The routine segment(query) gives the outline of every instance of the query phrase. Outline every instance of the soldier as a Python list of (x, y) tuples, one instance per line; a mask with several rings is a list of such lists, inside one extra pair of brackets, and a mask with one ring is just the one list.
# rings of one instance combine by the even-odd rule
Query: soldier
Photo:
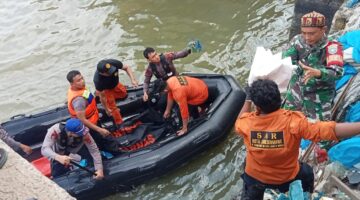
[(288, 48), (283, 53), (283, 57), (291, 57), (293, 64), (299, 65), (290, 79), (283, 106), (286, 109), (302, 111), (309, 119), (325, 121), (330, 120), (331, 116), (332, 101), (335, 95), (335, 80), (342, 75), (343, 57), (342, 48), (340, 43), (328, 39), (325, 34), (326, 28), (324, 15), (316, 12), (312, 12), (304, 15), (301, 19), (301, 33), (293, 38)]

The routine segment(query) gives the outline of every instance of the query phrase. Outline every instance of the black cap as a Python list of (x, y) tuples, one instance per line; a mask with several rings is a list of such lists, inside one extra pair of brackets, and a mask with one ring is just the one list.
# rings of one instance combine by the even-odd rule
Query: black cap
[(97, 65), (97, 71), (103, 73), (107, 73), (112, 74), (117, 71), (117, 68), (104, 60), (101, 60)]

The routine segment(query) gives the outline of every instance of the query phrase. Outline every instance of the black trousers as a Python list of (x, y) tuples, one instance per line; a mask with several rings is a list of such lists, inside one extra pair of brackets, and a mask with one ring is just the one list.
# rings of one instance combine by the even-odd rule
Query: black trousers
[(188, 104), (188, 108), (190, 116), (194, 117), (192, 118), (195, 119), (199, 118), (200, 115), (198, 109), (198, 105), (192, 105)]
[(296, 177), (292, 180), (288, 182), (279, 185), (265, 184), (254, 178), (245, 173), (241, 175), (244, 181), (244, 185), (242, 195), (242, 200), (263, 200), (264, 193), (266, 188), (273, 189), (277, 189), (281, 192), (284, 193), (288, 191), (290, 183), (296, 180), (301, 180), (303, 191), (312, 193), (314, 189), (314, 175), (312, 167), (305, 163), (300, 163), (300, 168), (299, 172)]

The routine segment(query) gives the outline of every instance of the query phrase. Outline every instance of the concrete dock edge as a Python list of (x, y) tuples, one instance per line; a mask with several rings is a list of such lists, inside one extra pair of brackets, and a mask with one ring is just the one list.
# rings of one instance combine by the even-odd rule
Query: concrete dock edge
[(51, 180), (44, 176), (27, 161), (14, 151), (6, 144), (0, 139), (0, 147), (6, 150), (8, 154), (7, 160), (3, 167), (0, 170), (0, 200), (13, 200), (17, 199), (26, 200), (32, 200), (36, 199), (39, 200), (56, 199), (67, 200), (71, 200), (76, 199), (70, 195), (63, 189)]

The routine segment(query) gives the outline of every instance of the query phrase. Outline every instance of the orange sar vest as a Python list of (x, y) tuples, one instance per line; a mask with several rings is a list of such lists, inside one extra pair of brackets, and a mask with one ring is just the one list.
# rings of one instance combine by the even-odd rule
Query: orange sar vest
[(95, 99), (88, 88), (83, 88), (85, 89), (75, 91), (70, 88), (68, 90), (68, 109), (71, 116), (76, 118), (76, 112), (73, 107), (72, 102), (73, 99), (80, 96), (87, 100), (88, 104), (85, 111), (85, 116), (91, 123), (96, 124), (99, 118), (99, 115)]

